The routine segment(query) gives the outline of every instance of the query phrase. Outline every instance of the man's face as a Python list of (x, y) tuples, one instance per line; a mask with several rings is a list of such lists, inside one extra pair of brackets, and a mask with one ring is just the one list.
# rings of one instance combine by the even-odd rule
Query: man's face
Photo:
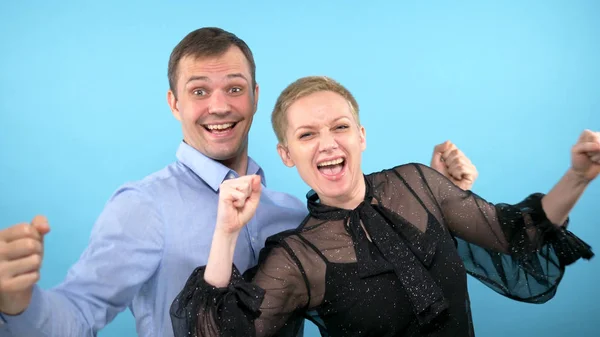
[(168, 97), (169, 105), (175, 117), (181, 122), (184, 139), (188, 144), (207, 156), (218, 161), (234, 161), (240, 156), (247, 152), (248, 134), (257, 105), (258, 95), (258, 85), (252, 89), (252, 79), (248, 62), (239, 48), (232, 46), (227, 52), (220, 56), (203, 58), (197, 58), (190, 56), (183, 57), (179, 62), (176, 95), (169, 90)]

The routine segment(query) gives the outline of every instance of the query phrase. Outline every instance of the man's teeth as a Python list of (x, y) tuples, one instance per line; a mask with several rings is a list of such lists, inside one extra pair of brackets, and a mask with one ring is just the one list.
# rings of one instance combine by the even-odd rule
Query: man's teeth
[(229, 128), (233, 126), (233, 123), (227, 123), (225, 124), (220, 124), (206, 125), (207, 129), (212, 130), (221, 130)]
[(318, 164), (318, 167), (330, 166), (335, 165), (341, 164), (344, 160), (343, 158), (339, 158), (339, 159), (332, 160), (330, 161), (326, 161)]

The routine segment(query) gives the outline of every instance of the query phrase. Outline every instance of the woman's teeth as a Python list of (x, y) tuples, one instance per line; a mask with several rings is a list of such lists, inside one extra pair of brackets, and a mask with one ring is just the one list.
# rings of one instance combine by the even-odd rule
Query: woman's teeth
[(344, 159), (343, 158), (339, 158), (339, 159), (332, 160), (330, 161), (326, 161), (318, 164), (318, 167), (332, 166), (337, 165), (343, 163)]

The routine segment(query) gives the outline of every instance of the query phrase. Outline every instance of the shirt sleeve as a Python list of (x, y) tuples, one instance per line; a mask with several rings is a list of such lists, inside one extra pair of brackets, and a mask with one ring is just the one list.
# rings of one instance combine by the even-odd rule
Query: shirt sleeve
[(590, 259), (593, 255), (590, 246), (566, 229), (566, 223), (561, 226), (551, 223), (547, 218), (540, 201), (544, 195), (540, 193), (531, 194), (522, 201), (515, 204), (502, 203), (494, 204), (487, 201), (470, 191), (464, 191), (438, 172), (426, 166), (418, 166), (440, 209), (446, 224), (455, 239), (458, 251), (465, 264), (467, 272), (491, 288), (503, 295), (516, 300), (533, 303), (542, 303), (553, 297), (565, 271), (565, 267), (581, 258)]
[(35, 287), (30, 305), (26, 311), (16, 316), (3, 315), (10, 337), (30, 336), (71, 337), (96, 336), (97, 331), (113, 320), (116, 315), (128, 306), (142, 285), (155, 271), (161, 259), (163, 247), (163, 236), (164, 226), (159, 207), (140, 188), (128, 186), (118, 190), (108, 202), (93, 228), (89, 243), (79, 260), (71, 267), (65, 280), (55, 288), (45, 290)]
[(189, 278), (184, 288), (174, 301), (170, 310), (175, 337), (208, 337), (225, 336), (229, 337), (268, 336), (296, 336), (303, 323), (303, 313), (309, 302), (308, 281), (300, 263), (291, 249), (283, 243), (274, 247), (268, 243), (261, 253), (261, 260), (258, 267), (241, 275), (235, 266), (228, 287), (216, 288), (204, 281), (205, 266), (198, 267)]

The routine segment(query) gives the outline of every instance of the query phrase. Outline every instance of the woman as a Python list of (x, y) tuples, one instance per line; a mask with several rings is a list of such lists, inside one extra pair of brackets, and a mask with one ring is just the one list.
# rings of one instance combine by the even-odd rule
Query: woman
[(517, 205), (489, 203), (469, 191), (464, 191), (433, 169), (419, 164), (402, 165), (365, 176), (361, 170), (361, 153), (366, 147), (365, 129), (360, 125), (356, 100), (343, 86), (326, 77), (307, 77), (292, 83), (278, 98), (271, 118), (279, 141), (278, 150), (285, 166), (296, 167), (303, 180), (313, 189), (308, 196), (309, 215), (296, 230), (282, 233), (269, 239), (256, 269), (242, 276), (231, 263), (238, 232), (252, 216), (260, 196), (260, 180), (254, 175), (224, 182), (221, 187), (217, 224), (208, 264), (195, 270), (171, 308), (175, 336), (249, 336), (294, 335), (305, 316), (316, 323), (324, 336), (473, 336), (466, 277), (468, 272), (502, 295), (522, 301), (540, 303), (552, 298), (567, 266), (582, 257), (588, 259), (593, 256), (591, 248), (565, 229), (569, 212), (585, 188), (600, 173), (600, 135), (586, 130), (573, 148), (572, 167), (547, 195), (533, 194)]

